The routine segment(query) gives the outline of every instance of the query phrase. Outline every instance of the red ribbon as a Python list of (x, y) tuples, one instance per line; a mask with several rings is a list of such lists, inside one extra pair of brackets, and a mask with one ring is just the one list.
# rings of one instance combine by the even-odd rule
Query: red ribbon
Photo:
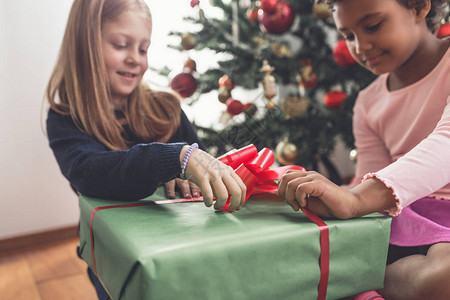
[(252, 144), (251, 144), (247, 146), (239, 149), (234, 149), (227, 153), (219, 157), (218, 160), (231, 167), (235, 169), (241, 165), (244, 162), (250, 161), (255, 158), (258, 154), (256, 147)]
[[(277, 193), (277, 183), (274, 181), (278, 179), (288, 170), (300, 170), (304, 171), (305, 169), (299, 166), (292, 165), (269, 169), (272, 165), (274, 161), (274, 157), (273, 153), (270, 149), (264, 148), (258, 153), (254, 145), (247, 145), (246, 147), (232, 151), (218, 158), (222, 162), (232, 167), (243, 181), (247, 188), (246, 201), (251, 194), (257, 194), (270, 192)], [(307, 208), (301, 208), (304, 214), (319, 227), (320, 233), (320, 245), (321, 249), (320, 262), (320, 278), (318, 290), (318, 300), (324, 300), (326, 297), (329, 273), (329, 230), (327, 224), (323, 222), (320, 218)], [(93, 218), (97, 212), (104, 209), (133, 207), (160, 204), (180, 203), (189, 202), (199, 202), (204, 200), (201, 196), (194, 198), (189, 198), (148, 202), (143, 202), (97, 207), (91, 212), (90, 221), (90, 227), (91, 249), (95, 275), (97, 272), (94, 251)], [(222, 209), (229, 212), (230, 199), (229, 198)]]
[(320, 279), (318, 289), (318, 300), (322, 300), (326, 299), (327, 288), (328, 284), (329, 272), (329, 229), (326, 223), (322, 221), (319, 217), (307, 208), (303, 206), (301, 209), (305, 215), (319, 227), (320, 233), (320, 245), (321, 249), (320, 262)]

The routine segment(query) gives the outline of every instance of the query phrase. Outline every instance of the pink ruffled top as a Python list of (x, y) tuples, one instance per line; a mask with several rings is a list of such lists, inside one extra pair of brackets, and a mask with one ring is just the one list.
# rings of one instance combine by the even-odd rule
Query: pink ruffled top
[(368, 87), (360, 92), (354, 108), (354, 133), (358, 150), (356, 173), (354, 183), (371, 177), (375, 177), (384, 182), (387, 187), (391, 188), (397, 200), (397, 208), (389, 211), (392, 216), (398, 215), (404, 207), (423, 197), (450, 200), (450, 47), (437, 66), (427, 75), (413, 84), (399, 90), (391, 91), (387, 90), (387, 82), (388, 74), (381, 75)]

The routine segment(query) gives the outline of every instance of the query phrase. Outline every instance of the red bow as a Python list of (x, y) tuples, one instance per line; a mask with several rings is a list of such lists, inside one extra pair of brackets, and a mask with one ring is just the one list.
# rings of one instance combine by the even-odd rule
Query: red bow
[[(245, 202), (251, 194), (257, 194), (277, 191), (277, 183), (274, 181), (278, 179), (288, 170), (305, 170), (303, 167), (292, 165), (270, 169), (275, 159), (272, 151), (267, 148), (263, 148), (258, 154), (256, 147), (252, 144), (238, 150), (234, 150), (218, 158), (222, 162), (232, 167), (236, 173), (243, 181), (247, 188)], [(230, 204), (230, 199), (228, 199), (226, 203), (221, 209), (231, 212), (228, 208)]]

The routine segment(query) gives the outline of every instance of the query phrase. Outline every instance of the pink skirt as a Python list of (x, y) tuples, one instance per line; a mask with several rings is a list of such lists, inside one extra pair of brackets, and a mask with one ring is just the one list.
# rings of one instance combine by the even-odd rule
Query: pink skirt
[(414, 246), (429, 245), (441, 242), (450, 242), (450, 201), (425, 197), (416, 201), (402, 210), (400, 214), (392, 219), (390, 244), (401, 246)]

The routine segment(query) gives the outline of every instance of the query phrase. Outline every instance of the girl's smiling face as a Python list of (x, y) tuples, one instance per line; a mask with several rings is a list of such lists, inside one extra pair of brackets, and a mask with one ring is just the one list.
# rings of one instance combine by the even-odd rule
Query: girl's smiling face
[(400, 4), (395, 0), (341, 0), (333, 4), (334, 9), (333, 14), (336, 26), (339, 31), (346, 40), (350, 52), (357, 62), (375, 74), (380, 74), (393, 71), (408, 63), (416, 50), (419, 46), (420, 40), (423, 35), (423, 26), (418, 26), (418, 18), (415, 9), (408, 9)]
[(113, 105), (117, 108), (121, 107), (125, 102), (127, 98), (139, 84), (148, 66), (148, 60), (147, 51), (150, 45), (151, 29), (151, 23), (148, 16), (140, 12), (132, 11), (128, 11), (121, 14), (113, 21), (105, 22), (102, 27), (102, 47), (104, 59), (110, 90)]

